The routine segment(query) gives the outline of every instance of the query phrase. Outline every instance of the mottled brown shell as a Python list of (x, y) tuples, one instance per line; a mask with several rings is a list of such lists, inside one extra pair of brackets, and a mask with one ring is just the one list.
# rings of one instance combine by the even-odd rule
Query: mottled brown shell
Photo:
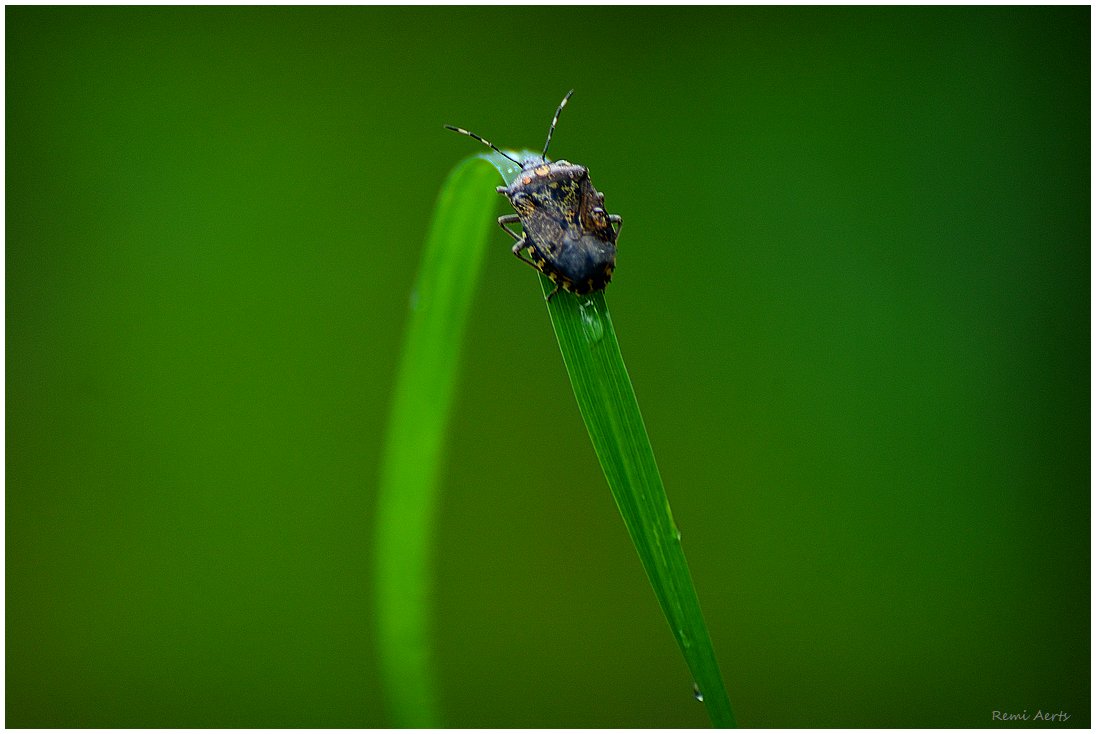
[(525, 163), (522, 171), (502, 193), (509, 199), (520, 219), (526, 239), (527, 252), (535, 266), (566, 290), (581, 294), (603, 289), (610, 282), (615, 265), (617, 233), (603, 207), (605, 198), (592, 184), (587, 167), (563, 161), (546, 163), (537, 159)]

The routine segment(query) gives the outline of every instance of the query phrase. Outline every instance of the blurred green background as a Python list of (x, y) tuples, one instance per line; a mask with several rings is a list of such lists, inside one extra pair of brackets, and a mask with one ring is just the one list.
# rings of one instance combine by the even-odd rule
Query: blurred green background
[[(584, 163), (626, 225), (609, 302), (740, 723), (748, 726), (990, 726), (992, 711), (1066, 711), (1078, 727), (1090, 723), (1089, 271), (1089, 9), (458, 9), (7, 8), (7, 496), (7, 725), (12, 726), (384, 726), (370, 612), (371, 524), (380, 448), (410, 288), (435, 195), (449, 168), (480, 147), (441, 128), (457, 123), (508, 147), (539, 146), (562, 93), (577, 89), (552, 142), (555, 156)], [(499, 231), (470, 324), (443, 490), (435, 598), (443, 708), (458, 726), (704, 726), (708, 721), (611, 499), (576, 409), (533, 273), (516, 262)], [(532, 455), (514, 436), (536, 436), (543, 448)]]

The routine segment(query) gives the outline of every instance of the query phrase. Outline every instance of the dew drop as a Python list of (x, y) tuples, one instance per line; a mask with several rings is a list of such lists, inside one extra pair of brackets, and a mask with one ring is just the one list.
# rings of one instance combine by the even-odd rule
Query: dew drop
[(579, 309), (584, 333), (588, 340), (593, 343), (600, 341), (604, 334), (604, 326), (595, 306), (592, 301), (587, 301), (579, 306)]
[(698, 685), (695, 682), (693, 685), (693, 695), (695, 699), (699, 702), (704, 702), (704, 697)]

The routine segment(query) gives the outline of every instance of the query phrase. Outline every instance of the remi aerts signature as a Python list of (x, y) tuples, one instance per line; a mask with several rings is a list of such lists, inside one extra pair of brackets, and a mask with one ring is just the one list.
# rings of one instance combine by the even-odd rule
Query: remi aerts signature
[(992, 720), (1003, 721), (1032, 721), (1063, 722), (1067, 721), (1071, 718), (1070, 714), (1064, 711), (1052, 712), (1054, 711), (1044, 711), (1040, 709), (1034, 714), (1030, 714), (1028, 710), (1017, 713), (996, 710), (992, 711)]

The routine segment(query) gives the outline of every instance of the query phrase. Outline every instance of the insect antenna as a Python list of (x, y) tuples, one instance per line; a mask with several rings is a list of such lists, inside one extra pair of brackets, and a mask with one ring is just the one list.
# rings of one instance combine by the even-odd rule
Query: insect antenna
[(468, 136), (491, 148), (496, 152), (520, 166), (522, 166), (521, 162), (516, 160), (502, 151), (492, 143), (476, 134), (461, 128), (449, 125), (444, 125), (446, 129)]
[(563, 109), (575, 91), (572, 89), (565, 96), (557, 109), (549, 130), (546, 142), (541, 156), (542, 160), (546, 160), (546, 155), (557, 123), (560, 115)]

